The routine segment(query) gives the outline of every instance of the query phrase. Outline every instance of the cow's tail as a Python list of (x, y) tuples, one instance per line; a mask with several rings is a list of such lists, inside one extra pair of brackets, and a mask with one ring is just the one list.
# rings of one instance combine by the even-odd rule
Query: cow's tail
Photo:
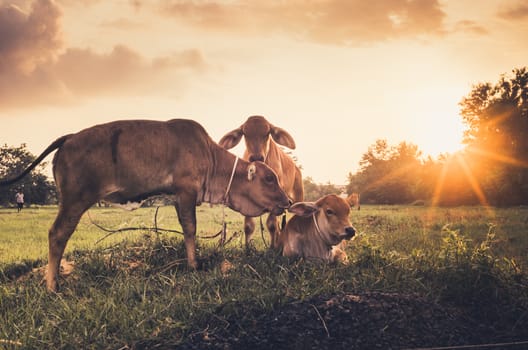
[(15, 183), (20, 180), (36, 167), (46, 156), (55, 150), (61, 147), (64, 143), (71, 135), (66, 135), (61, 137), (56, 140), (45, 149), (23, 172), (14, 178), (0, 181), (0, 186), (7, 186)]

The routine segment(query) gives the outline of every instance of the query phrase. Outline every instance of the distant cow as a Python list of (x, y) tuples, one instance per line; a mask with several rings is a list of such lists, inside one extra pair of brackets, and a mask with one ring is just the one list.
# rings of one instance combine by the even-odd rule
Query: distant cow
[[(246, 148), (243, 158), (249, 161), (262, 161), (271, 167), (277, 174), (281, 186), (286, 193), (293, 202), (302, 201), (304, 196), (303, 183), (300, 169), (296, 165), (292, 158), (285, 153), (277, 144), (287, 147), (291, 149), (295, 149), (296, 145), (291, 135), (285, 130), (270, 123), (262, 116), (252, 116), (241, 126), (223, 136), (219, 142), (222, 147), (230, 149), (236, 146), (244, 135)], [(270, 213), (266, 222), (271, 238), (272, 246), (276, 244), (277, 230), (277, 219), (276, 214)], [(246, 217), (244, 227), (247, 245), (250, 241), (255, 228), (254, 220), (250, 217)]]
[(348, 255), (339, 247), (343, 240), (349, 240), (354, 236), (356, 231), (349, 221), (350, 207), (348, 203), (341, 197), (332, 194), (324, 196), (315, 202), (299, 202), (292, 205), (288, 210), (294, 214), (282, 229), (277, 244), (275, 248), (281, 251), (284, 256), (296, 256), (306, 258), (316, 258), (321, 259), (327, 262), (346, 261)]
[(174, 119), (166, 122), (139, 120), (117, 121), (92, 127), (57, 139), (20, 175), (10, 180), (0, 182), (0, 185), (8, 185), (21, 179), (51, 152), (58, 148), (53, 160), (53, 172), (59, 196), (59, 209), (56, 219), (49, 231), (49, 263), (47, 277), (47, 289), (57, 291), (59, 266), (68, 240), (75, 229), (83, 213), (100, 200), (126, 205), (143, 201), (153, 195), (165, 194), (172, 197), (184, 235), (188, 265), (193, 268), (198, 267), (195, 254), (196, 206), (202, 202), (223, 203), (246, 216), (258, 216), (265, 212), (271, 212), (279, 216), (289, 204), (289, 199), (279, 185), (275, 172), (263, 163), (240, 160), (213, 141), (201, 125), (191, 120)]
[(360, 210), (360, 195), (361, 194), (353, 192), (355, 193), (351, 193), (346, 199), (346, 200), (349, 204), (351, 208), (356, 207), (357, 207), (357, 210)]

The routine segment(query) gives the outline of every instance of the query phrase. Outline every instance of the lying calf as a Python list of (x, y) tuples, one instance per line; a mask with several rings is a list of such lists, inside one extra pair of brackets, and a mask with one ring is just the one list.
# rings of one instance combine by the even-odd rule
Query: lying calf
[(350, 207), (346, 200), (336, 195), (327, 195), (314, 202), (299, 202), (292, 205), (288, 210), (295, 214), (282, 229), (276, 248), (282, 251), (283, 256), (298, 256), (308, 258), (317, 258), (322, 259), (328, 262), (346, 262), (347, 258), (346, 254), (339, 246), (343, 240), (348, 240), (354, 236), (356, 231), (349, 221)]

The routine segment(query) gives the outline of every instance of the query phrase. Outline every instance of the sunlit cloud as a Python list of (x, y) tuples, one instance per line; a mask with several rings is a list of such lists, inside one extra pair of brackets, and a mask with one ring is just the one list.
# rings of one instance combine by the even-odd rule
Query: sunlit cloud
[(26, 107), (37, 104), (56, 104), (73, 103), (77, 100), (92, 96), (103, 95), (130, 95), (155, 93), (159, 96), (161, 87), (165, 86), (171, 96), (185, 90), (184, 84), (188, 74), (200, 74), (206, 69), (207, 64), (201, 52), (197, 50), (187, 50), (149, 60), (127, 46), (117, 45), (109, 53), (98, 53), (92, 50), (71, 48), (58, 56), (55, 60), (36, 65), (29, 73), (18, 71), (3, 72), (3, 78), (0, 82), (0, 108), (7, 108), (11, 106)]
[(53, 58), (62, 45), (62, 40), (60, 24), (60, 20), (62, 13), (59, 7), (51, 0), (34, 1), (28, 12), (13, 4), (0, 4), (0, 74), (3, 75), (10, 71), (16, 71), (22, 74), (28, 74), (34, 70), (36, 66)]
[(484, 27), (473, 21), (469, 20), (464, 20), (457, 22), (455, 25), (454, 31), (457, 32), (461, 32), (473, 34), (478, 35), (485, 35), (489, 34), (489, 31)]
[(498, 14), (501, 18), (509, 20), (523, 20), (528, 18), (528, 2), (524, 0), (525, 1), (519, 1), (513, 5), (507, 6), (503, 6), (501, 10), (499, 10)]
[(99, 3), (103, 0), (56, 0), (57, 4), (58, 3), (62, 6), (71, 6), (73, 5), (86, 7), (87, 6), (91, 6)]
[(60, 56), (56, 63), (52, 65), (51, 70), (59, 80), (63, 82), (70, 91), (76, 95), (90, 95), (103, 93), (118, 94), (137, 91), (144, 92), (150, 85), (159, 83), (166, 72), (179, 70), (202, 70), (205, 66), (205, 61), (200, 52), (195, 50), (176, 53), (170, 56), (162, 57), (149, 61), (133, 50), (124, 46), (115, 46), (111, 52), (104, 54), (99, 54), (87, 49), (70, 49)]
[(103, 21), (101, 24), (102, 27), (123, 30), (131, 30), (140, 29), (146, 27), (146, 25), (147, 24), (136, 21), (131, 20), (127, 18), (118, 18), (118, 19)]
[(14, 5), (0, 4), (0, 73), (0, 109), (25, 108), (41, 104), (70, 104), (87, 97), (99, 95), (147, 95), (164, 87), (172, 96), (184, 91), (188, 74), (202, 74), (208, 65), (201, 51), (194, 49), (181, 50), (153, 58), (147, 58), (137, 51), (124, 45), (116, 45), (108, 52), (99, 52), (89, 48), (64, 47), (61, 29), (62, 11), (56, 3), (50, 0), (33, 1), (31, 6), (26, 10)]
[(446, 16), (437, 0), (418, 1), (384, 0), (373, 2), (357, 0), (305, 1), (272, 1), (266, 2), (228, 1), (205, 1), (201, 2), (185, 1), (162, 1), (160, 12), (188, 25), (210, 31), (262, 36), (277, 34), (286, 34), (296, 38), (326, 44), (357, 46), (398, 38), (407, 38), (444, 35), (445, 31), (442, 23)]

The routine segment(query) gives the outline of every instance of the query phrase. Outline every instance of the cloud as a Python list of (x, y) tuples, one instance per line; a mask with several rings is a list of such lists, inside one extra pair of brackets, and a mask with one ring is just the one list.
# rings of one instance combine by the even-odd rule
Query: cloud
[(57, 0), (60, 5), (65, 6), (80, 6), (84, 7), (91, 6), (95, 5), (101, 2), (103, 0)]
[[(59, 4), (63, 6), (84, 7), (88, 7), (96, 5), (105, 1), (101, 0), (56, 0)], [(134, 10), (139, 11), (142, 5), (142, 1), (140, 0), (128, 0), (128, 3)], [(15, 0), (17, 1), (26, 1), (24, 0)]]
[(484, 27), (471, 20), (461, 20), (463, 21), (459, 21), (455, 24), (454, 31), (457, 32), (464, 32), (479, 35), (485, 35), (489, 34), (489, 31)]
[(110, 28), (128, 31), (128, 30), (132, 30), (139, 29), (146, 27), (146, 24), (141, 22), (134, 21), (126, 18), (119, 18), (114, 20), (106, 21), (101, 22), (101, 26), (106, 28)]
[(498, 15), (502, 18), (508, 20), (522, 20), (526, 18), (528, 18), (528, 2), (526, 1), (520, 1), (515, 4), (515, 5), (507, 7), (508, 8), (505, 7), (501, 10), (499, 11)]
[(528, 4), (524, 1), (519, 1), (517, 4), (509, 6), (510, 7), (503, 6), (501, 10), (499, 10), (498, 14), (501, 18), (509, 20), (513, 20), (515, 21), (524, 19), (528, 17)]
[(169, 56), (159, 57), (152, 60), (147, 60), (138, 53), (125, 46), (119, 45), (114, 47), (112, 51), (106, 54), (98, 54), (89, 49), (68, 49), (50, 68), (57, 80), (61, 81), (70, 92), (78, 96), (86, 96), (102, 94), (108, 95), (131, 94), (144, 92), (160, 84), (168, 83), (168, 79), (172, 78), (176, 75), (191, 71), (196, 72), (204, 70), (206, 65), (203, 55), (197, 50), (190, 50), (175, 53)]
[(16, 71), (0, 73), (4, 75), (0, 83), (0, 108), (22, 108), (37, 104), (55, 104), (74, 103), (85, 98), (97, 96), (123, 96), (146, 95), (153, 93), (160, 94), (160, 90), (179, 95), (184, 89), (189, 74), (198, 74), (206, 70), (208, 65), (200, 51), (196, 50), (187, 50), (148, 60), (137, 52), (123, 45), (117, 45), (110, 52), (101, 54), (89, 49), (70, 48), (58, 56), (55, 60), (39, 65), (29, 74), (24, 74)]
[(304, 1), (300, 0), (259, 2), (233, 1), (207, 1), (199, 2), (188, 0), (164, 1), (161, 9), (162, 13), (175, 18), (179, 21), (204, 30), (243, 33), (252, 35), (287, 34), (300, 39), (326, 44), (345, 45), (359, 45), (400, 38), (432, 36), (444, 34), (443, 22), (445, 14), (437, 0), (381, 0), (375, 1), (353, 0)]
[(21, 8), (14, 5), (1, 5), (0, 10), (0, 51), (0, 73), (5, 73), (6, 70), (14, 70), (27, 73), (31, 71), (39, 64), (53, 58), (56, 50), (62, 46), (60, 28), (60, 24), (61, 10), (50, 0), (33, 1), (29, 12), (25, 13)]
[(197, 50), (183, 50), (160, 57), (147, 58), (131, 48), (123, 45), (117, 45), (109, 52), (97, 52), (91, 49), (67, 48), (63, 47), (61, 28), (61, 10), (52, 0), (35, 0), (26, 11), (14, 5), (0, 5), (0, 101), (0, 109), (17, 108), (24, 108), (39, 104), (56, 104), (73, 103), (88, 97), (100, 95), (131, 95), (155, 93), (160, 94), (158, 89), (163, 88), (173, 95), (181, 92), (189, 74), (198, 74), (205, 71), (208, 66), (201, 52)]

